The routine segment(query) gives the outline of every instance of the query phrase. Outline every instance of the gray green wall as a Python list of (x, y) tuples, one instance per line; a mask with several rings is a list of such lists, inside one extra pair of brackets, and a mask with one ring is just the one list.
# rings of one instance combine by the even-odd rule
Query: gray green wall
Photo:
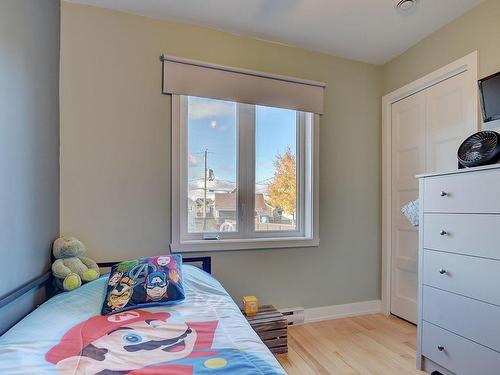
[(462, 57), (473, 51), (478, 50), (479, 54), (478, 74), (479, 78), (487, 76), (500, 70), (500, 0), (487, 0), (464, 15), (434, 33), (414, 46), (398, 57), (383, 66), (383, 94), (388, 93)]
[(327, 82), (325, 112), (321, 120), (320, 165), (320, 247), (313, 248), (212, 253), (214, 273), (237, 301), (244, 294), (256, 294), (264, 302), (270, 302), (280, 307), (295, 306), (312, 307), (380, 299), (380, 96), (382, 89), (382, 68), (277, 44), (207, 29), (168, 22), (70, 3), (62, 3), (61, 36), (61, 184), (60, 231), (77, 236), (88, 245), (90, 255), (100, 261), (109, 261), (168, 252), (170, 236), (170, 98), (161, 94), (161, 76), (159, 55), (163, 53), (221, 64)]
[[(0, 297), (49, 270), (51, 242), (58, 236), (59, 230), (59, 32), (60, 5), (58, 0), (1, 0), (0, 5), (0, 253), (2, 265), (0, 289)], [(0, 309), (0, 332), (33, 306), (36, 298), (31, 294), (24, 296), (21, 304)]]

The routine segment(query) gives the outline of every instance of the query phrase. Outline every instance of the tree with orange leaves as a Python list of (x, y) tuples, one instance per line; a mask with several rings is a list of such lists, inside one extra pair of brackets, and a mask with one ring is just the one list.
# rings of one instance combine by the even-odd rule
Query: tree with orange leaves
[(281, 209), (286, 213), (292, 215), (295, 220), (296, 204), (296, 163), (295, 156), (289, 147), (283, 154), (278, 154), (274, 162), (275, 170), (273, 181), (268, 186), (268, 193), (269, 199), (268, 204), (277, 209)]

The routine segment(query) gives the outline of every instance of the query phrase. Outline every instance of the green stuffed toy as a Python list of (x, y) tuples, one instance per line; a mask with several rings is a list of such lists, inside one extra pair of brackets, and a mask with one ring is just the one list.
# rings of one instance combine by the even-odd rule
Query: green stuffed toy
[(52, 266), (52, 272), (56, 279), (57, 284), (66, 291), (70, 291), (78, 288), (84, 283), (97, 279), (100, 275), (99, 267), (92, 259), (82, 256), (86, 252), (86, 247), (82, 242), (75, 238), (66, 236), (62, 236), (54, 241), (53, 248), (53, 254), (56, 259)]

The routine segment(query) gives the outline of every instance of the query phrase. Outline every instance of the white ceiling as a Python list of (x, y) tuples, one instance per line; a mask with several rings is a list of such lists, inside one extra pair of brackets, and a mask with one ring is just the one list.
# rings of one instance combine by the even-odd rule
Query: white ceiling
[(74, 2), (102, 7), (155, 18), (203, 26), (287, 44), (346, 58), (377, 64), (382, 64), (397, 56), (430, 34), (479, 4), (482, 0), (419, 0), (418, 7), (410, 14), (402, 15), (393, 8), (394, 0), (69, 0)]

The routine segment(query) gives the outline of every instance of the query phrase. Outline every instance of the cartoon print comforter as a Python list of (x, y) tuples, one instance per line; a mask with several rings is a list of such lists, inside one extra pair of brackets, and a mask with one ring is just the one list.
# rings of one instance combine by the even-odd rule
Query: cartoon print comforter
[(164, 375), (219, 374), (255, 375), (262, 374), (286, 374), (280, 365), (251, 328), (221, 284), (204, 272), (192, 266), (183, 266), (186, 299), (181, 304), (138, 309), (106, 316), (100, 315), (107, 278), (103, 277), (72, 292), (58, 295), (43, 304), (0, 338), (0, 374), (88, 374), (113, 375), (160, 374)]

